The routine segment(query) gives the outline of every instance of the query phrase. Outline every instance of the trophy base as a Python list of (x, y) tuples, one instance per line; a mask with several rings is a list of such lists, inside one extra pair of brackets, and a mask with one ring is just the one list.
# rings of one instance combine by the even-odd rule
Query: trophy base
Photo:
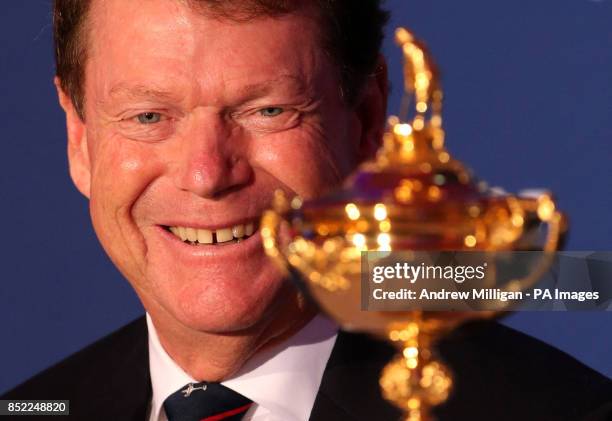
[(404, 421), (432, 421), (431, 408), (446, 401), (452, 389), (453, 379), (451, 372), (446, 366), (434, 357), (432, 347), (436, 337), (425, 331), (417, 320), (407, 324), (401, 329), (393, 329), (388, 334), (388, 339), (402, 350), (383, 370), (379, 381), (383, 397), (404, 411)]

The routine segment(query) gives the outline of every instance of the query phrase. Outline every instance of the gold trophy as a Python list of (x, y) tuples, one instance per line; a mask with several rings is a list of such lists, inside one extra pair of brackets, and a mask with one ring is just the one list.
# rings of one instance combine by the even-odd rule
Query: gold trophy
[[(361, 287), (362, 251), (389, 252), (394, 251), (444, 250), (494, 252), (520, 250), (538, 250), (552, 252), (558, 249), (566, 229), (566, 220), (548, 193), (521, 197), (489, 189), (483, 182), (477, 182), (462, 163), (452, 158), (444, 147), (441, 111), (443, 95), (433, 61), (421, 43), (407, 29), (399, 28), (395, 35), (404, 56), (405, 99), (413, 100), (410, 123), (391, 116), (381, 147), (373, 160), (363, 163), (337, 192), (317, 200), (305, 202), (300, 197), (288, 198), (280, 192), (276, 193), (272, 209), (263, 214), (261, 228), (264, 246), (268, 255), (303, 285), (321, 309), (337, 321), (344, 329), (363, 331), (391, 340), (401, 351), (384, 369), (380, 381), (383, 396), (404, 411), (406, 421), (431, 420), (430, 409), (446, 400), (452, 388), (453, 381), (449, 370), (433, 356), (433, 343), (442, 335), (467, 320), (493, 316), (506, 307), (488, 311), (361, 311)], [(493, 279), (494, 286), (511, 291), (527, 290), (547, 268), (551, 260), (544, 258), (528, 277), (517, 279)], [(538, 234), (546, 227), (544, 236)]]

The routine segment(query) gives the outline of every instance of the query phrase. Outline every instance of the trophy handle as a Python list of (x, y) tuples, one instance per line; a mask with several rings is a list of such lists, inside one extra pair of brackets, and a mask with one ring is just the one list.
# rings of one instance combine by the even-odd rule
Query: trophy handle
[(281, 218), (279, 214), (272, 210), (268, 210), (263, 213), (261, 221), (261, 233), (264, 249), (266, 253), (275, 263), (278, 268), (282, 271), (284, 275), (289, 275), (288, 268), (289, 263), (279, 248), (277, 240), (278, 232), (281, 222)]
[[(349, 289), (350, 283), (339, 266), (330, 262), (345, 258), (355, 259), (360, 257), (361, 250), (352, 248), (343, 252), (343, 238), (339, 236), (327, 239), (322, 246), (318, 246), (312, 242), (300, 236), (292, 239), (286, 246), (281, 243), (281, 231), (282, 224), (287, 222), (283, 216), (291, 210), (298, 210), (302, 205), (302, 200), (298, 195), (289, 202), (284, 193), (279, 190), (275, 192), (272, 209), (265, 211), (262, 216), (260, 230), (264, 249), (266, 253), (276, 264), (286, 277), (298, 279), (321, 287), (330, 292)], [(362, 264), (358, 263), (347, 267), (354, 272), (360, 270)]]
[(547, 234), (542, 244), (528, 244), (530, 249), (537, 249), (543, 252), (541, 259), (536, 263), (534, 268), (531, 273), (522, 278), (515, 279), (507, 283), (503, 289), (507, 291), (523, 291), (530, 288), (545, 274), (552, 264), (555, 256), (554, 252), (560, 249), (563, 244), (567, 230), (567, 219), (565, 215), (557, 210), (555, 203), (551, 196), (546, 193), (541, 194), (536, 197), (522, 197), (514, 198), (525, 216), (525, 223), (534, 222), (547, 226)]
[(288, 211), (289, 205), (286, 196), (281, 190), (275, 191), (271, 210), (267, 210), (262, 214), (260, 231), (262, 238), (262, 244), (267, 255), (273, 260), (276, 265), (282, 272), (286, 276), (290, 274), (289, 269), (290, 264), (285, 254), (278, 245), (279, 231), (283, 220), (282, 215)]
[(556, 204), (549, 194), (545, 193), (534, 197), (518, 197), (518, 203), (525, 215), (529, 216), (541, 224), (545, 224), (548, 229), (546, 238), (540, 249), (545, 252), (553, 252), (560, 249), (563, 244), (567, 230), (567, 219), (565, 215), (557, 210)]

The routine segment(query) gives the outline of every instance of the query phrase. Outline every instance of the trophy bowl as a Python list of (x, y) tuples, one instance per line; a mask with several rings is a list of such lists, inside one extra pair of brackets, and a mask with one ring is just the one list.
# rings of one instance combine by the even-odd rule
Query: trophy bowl
[(375, 252), (373, 259), (384, 259), (390, 252), (447, 251), (477, 251), (490, 254), (509, 251), (538, 250), (545, 252), (527, 276), (504, 279), (493, 274), (482, 279), (482, 284), (510, 291), (527, 290), (546, 270), (551, 262), (546, 256), (560, 247), (567, 225), (565, 217), (557, 208), (551, 194), (510, 195), (476, 180), (468, 169), (445, 150), (441, 113), (443, 95), (432, 59), (422, 44), (406, 28), (396, 30), (396, 39), (404, 54), (405, 99), (413, 99), (412, 119), (403, 121), (396, 117), (389, 117), (387, 130), (375, 158), (362, 164), (340, 189), (324, 197), (309, 201), (276, 192), (271, 209), (262, 215), (261, 230), (265, 251), (292, 279), (296, 280), (325, 313), (337, 321), (343, 329), (366, 332), (391, 341), (400, 349), (399, 355), (384, 368), (380, 382), (383, 396), (404, 411), (406, 420), (427, 420), (432, 407), (445, 401), (452, 388), (452, 377), (449, 370), (433, 356), (433, 343), (445, 333), (470, 319), (492, 317), (510, 305), (488, 306), (484, 311), (427, 311), (417, 308), (407, 311), (363, 311), (362, 277), (364, 253)]

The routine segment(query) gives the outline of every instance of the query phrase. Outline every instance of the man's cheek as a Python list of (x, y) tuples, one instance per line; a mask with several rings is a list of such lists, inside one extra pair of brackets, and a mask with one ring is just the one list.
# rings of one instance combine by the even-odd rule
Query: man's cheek
[(145, 189), (155, 179), (160, 167), (155, 156), (142, 146), (129, 141), (109, 138), (95, 150), (93, 156), (93, 163), (91, 198), (90, 206), (94, 227), (109, 254), (117, 254), (118, 249), (121, 249), (119, 254), (125, 253), (124, 247), (128, 248), (133, 247), (144, 248), (132, 212), (133, 207)]
[(283, 139), (273, 144), (260, 145), (256, 150), (255, 155), (251, 157), (251, 165), (260, 168), (274, 178), (278, 182), (303, 197), (308, 198), (322, 194), (337, 185), (343, 178), (337, 162), (328, 149), (320, 144), (304, 139)]
[(151, 180), (155, 178), (155, 174), (160, 171), (161, 166), (158, 162), (156, 154), (147, 149), (152, 149), (150, 145), (146, 146), (130, 141), (111, 138), (104, 142), (96, 151), (93, 157), (94, 171), (92, 175), (92, 184), (98, 192), (119, 205), (136, 200), (137, 196)]
[(312, 156), (305, 156), (301, 158), (282, 158), (260, 162), (262, 168), (274, 178), (276, 183), (286, 187), (293, 192), (305, 198), (310, 198), (319, 195), (329, 188), (331, 184), (335, 184), (335, 173), (332, 168), (326, 165), (322, 165), (320, 161), (316, 161)]

